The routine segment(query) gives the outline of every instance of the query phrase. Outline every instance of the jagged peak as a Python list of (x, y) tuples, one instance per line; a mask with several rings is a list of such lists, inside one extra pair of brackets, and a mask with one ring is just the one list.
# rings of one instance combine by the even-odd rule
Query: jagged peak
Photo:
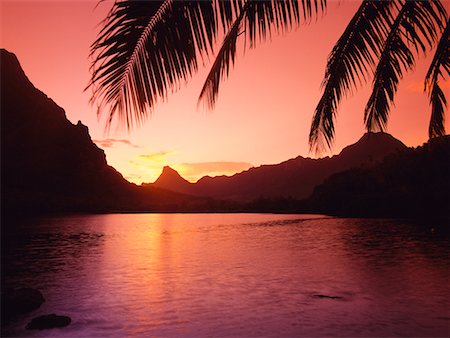
[(164, 166), (162, 172), (162, 174), (169, 174), (167, 173), (175, 174), (179, 175), (179, 173), (174, 169), (169, 166)]
[[(3, 48), (0, 48), (0, 54), (1, 74), (2, 82), (6, 82), (10, 85), (15, 85), (19, 87), (31, 87), (37, 90), (26, 75), (16, 55)], [(14, 78), (14, 82), (9, 81), (7, 80), (13, 78)]]
[(162, 171), (158, 179), (163, 178), (180, 179), (184, 181), (186, 181), (177, 171), (169, 166), (165, 165), (167, 166), (164, 166)]
[(157, 185), (160, 184), (164, 184), (177, 182), (178, 183), (190, 183), (185, 179), (174, 169), (169, 166), (164, 166), (162, 171), (160, 175), (156, 181), (153, 183)]
[(11, 61), (19, 65), (19, 62), (17, 56), (13, 53), (12, 53), (7, 50), (3, 48), (0, 48), (0, 57), (3, 63), (4, 60)]

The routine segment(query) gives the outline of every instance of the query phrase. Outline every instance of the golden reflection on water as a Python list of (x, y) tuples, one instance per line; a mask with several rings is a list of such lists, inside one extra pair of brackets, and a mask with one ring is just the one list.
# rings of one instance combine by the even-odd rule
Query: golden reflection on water
[[(105, 280), (101, 282), (108, 291), (108, 301), (114, 304), (121, 304), (124, 316), (128, 316), (126, 321), (134, 323), (126, 330), (131, 334), (142, 334), (141, 328), (182, 324), (190, 320), (196, 320), (196, 317), (231, 303), (239, 303), (240, 299), (224, 299), (223, 293), (238, 295), (242, 291), (255, 285), (256, 272), (252, 273), (251, 285), (236, 286), (240, 278), (247, 277), (252, 270), (263, 268), (264, 261), (255, 256), (255, 252), (249, 249), (250, 242), (233, 229), (233, 225), (256, 224), (262, 220), (279, 219), (277, 215), (255, 215), (249, 219), (248, 215), (217, 215), (153, 214), (151, 215), (133, 215), (133, 223), (129, 224), (127, 215), (106, 215), (103, 219), (105, 232), (111, 234), (109, 239), (105, 241), (101, 270)], [(281, 218), (298, 218), (298, 216), (285, 216)], [(222, 231), (217, 231), (218, 226)], [(248, 266), (251, 261), (253, 266)]]

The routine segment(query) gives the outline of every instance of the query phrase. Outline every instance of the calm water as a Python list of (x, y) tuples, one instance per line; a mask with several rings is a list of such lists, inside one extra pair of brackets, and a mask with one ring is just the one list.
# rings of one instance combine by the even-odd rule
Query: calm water
[[(39, 219), (19, 227), (3, 249), (7, 263), (2, 272), (7, 286), (32, 286), (42, 291), (47, 301), (38, 310), (4, 328), (2, 335), (62, 337), (131, 337), (136, 336), (159, 337), (207, 337), (357, 336), (449, 336), (449, 241), (438, 234), (401, 221), (331, 218), (309, 215), (214, 214), (112, 214)], [(73, 323), (66, 328), (38, 332), (22, 329), (32, 317), (51, 313), (70, 315)], [(314, 295), (324, 295), (340, 297), (336, 299), (322, 298)]]

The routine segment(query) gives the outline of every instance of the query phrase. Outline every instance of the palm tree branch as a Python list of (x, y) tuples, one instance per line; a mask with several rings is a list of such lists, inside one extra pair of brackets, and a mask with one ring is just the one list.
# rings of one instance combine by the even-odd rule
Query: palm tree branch
[(198, 104), (205, 99), (208, 108), (213, 110), (218, 93), (220, 84), (223, 76), (228, 75), (230, 68), (230, 64), (234, 63), (236, 51), (236, 42), (239, 35), (240, 29), (247, 10), (248, 10), (248, 3), (246, 3), (242, 9), (239, 15), (231, 26), (230, 29), (224, 39), (221, 47), (212, 66), (204, 84), (198, 99)]

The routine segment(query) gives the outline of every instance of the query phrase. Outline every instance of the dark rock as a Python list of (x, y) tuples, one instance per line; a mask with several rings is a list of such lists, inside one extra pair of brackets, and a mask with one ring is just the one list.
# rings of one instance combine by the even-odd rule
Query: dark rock
[(330, 299), (342, 299), (342, 297), (338, 296), (323, 295), (321, 294), (317, 294), (313, 295), (313, 297), (318, 298), (325, 299), (323, 298)]
[(27, 324), (26, 329), (31, 330), (36, 330), (34, 329), (41, 330), (55, 328), (59, 328), (67, 326), (71, 323), (71, 318), (67, 316), (63, 316), (52, 314), (44, 315), (34, 318)]
[(2, 293), (1, 305), (2, 313), (2, 319), (8, 319), (12, 317), (20, 314), (24, 314), (32, 311), (40, 307), (45, 300), (41, 292), (35, 289), (31, 288), (20, 288), (18, 289), (11, 289), (7, 290)]

